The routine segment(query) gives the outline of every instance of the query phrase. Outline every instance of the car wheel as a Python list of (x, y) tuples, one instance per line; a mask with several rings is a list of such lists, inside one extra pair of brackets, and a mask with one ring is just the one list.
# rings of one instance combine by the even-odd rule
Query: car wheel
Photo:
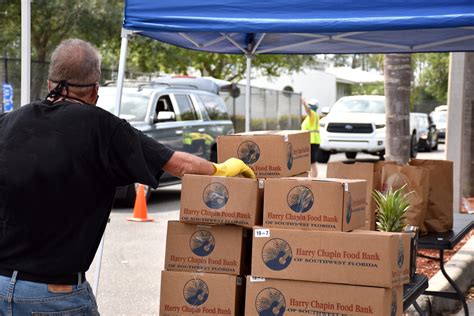
[(327, 163), (329, 161), (331, 153), (328, 151), (324, 151), (326, 150), (319, 149), (317, 152), (317, 162), (322, 163)]
[(411, 138), (410, 151), (410, 158), (416, 158), (418, 151), (418, 146), (416, 136), (415, 134), (412, 134)]
[[(139, 184), (132, 184), (127, 187), (127, 193), (124, 199), (122, 200), (118, 200), (126, 207), (134, 207), (135, 202), (136, 198), (136, 189), (138, 185)], [(151, 190), (149, 186), (145, 185), (144, 185), (146, 201), (148, 201), (151, 194)]]
[(347, 159), (355, 159), (357, 155), (357, 152), (345, 152), (345, 155)]

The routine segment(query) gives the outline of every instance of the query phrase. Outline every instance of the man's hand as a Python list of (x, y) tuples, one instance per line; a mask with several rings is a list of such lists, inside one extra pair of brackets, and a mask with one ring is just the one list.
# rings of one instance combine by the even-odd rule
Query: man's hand
[(300, 99), (303, 106), (307, 106), (307, 102), (305, 98), (302, 96), (301, 95)]
[(212, 175), (221, 176), (228, 176), (232, 177), (235, 176), (242, 175), (247, 178), (255, 179), (256, 177), (254, 173), (251, 168), (246, 165), (242, 160), (235, 158), (231, 158), (220, 164), (213, 164), (215, 168), (215, 173)]

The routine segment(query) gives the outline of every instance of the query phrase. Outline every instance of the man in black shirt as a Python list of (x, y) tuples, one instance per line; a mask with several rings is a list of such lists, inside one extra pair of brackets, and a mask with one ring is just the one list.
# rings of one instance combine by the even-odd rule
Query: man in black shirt
[(132, 127), (125, 121), (95, 106), (98, 96), (100, 73), (100, 55), (89, 43), (75, 39), (62, 42), (52, 54), (48, 82), (49, 95), (46, 100), (34, 102), (8, 114), (0, 115), (0, 315), (23, 315), (27, 314), (70, 311), (90, 315), (98, 315), (97, 306), (85, 274), (91, 263), (102, 236), (111, 210), (116, 186), (121, 186), (133, 183), (143, 183), (155, 188), (163, 171), (178, 176), (188, 173), (211, 175), (215, 174), (233, 176), (240, 174), (254, 178), (252, 171), (242, 162), (236, 159), (222, 164), (213, 164), (203, 159), (186, 153), (176, 152), (158, 143)]

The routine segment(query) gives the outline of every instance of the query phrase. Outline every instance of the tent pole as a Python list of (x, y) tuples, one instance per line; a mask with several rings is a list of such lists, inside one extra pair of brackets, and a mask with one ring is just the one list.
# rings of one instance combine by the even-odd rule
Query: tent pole
[(119, 66), (117, 78), (117, 84), (116, 97), (115, 110), (114, 112), (116, 116), (119, 116), (120, 112), (122, 94), (124, 77), (125, 77), (125, 72), (127, 52), (128, 42), (129, 37), (132, 35), (132, 31), (122, 28), (121, 38), (122, 36), (121, 45), (121, 49), (120, 53)]
[(464, 88), (466, 85), (466, 53), (462, 52), (450, 53), (449, 79), (448, 84), (448, 119), (446, 132), (445, 159), (453, 161), (453, 210), (456, 212), (461, 209), (462, 195), (462, 168), (463, 136), (466, 131), (464, 129), (464, 118), (463, 120), (464, 107), (467, 102)]
[(252, 62), (251, 58), (253, 58), (249, 55), (246, 55), (247, 60), (246, 67), (246, 91), (245, 98), (246, 96), (245, 103), (245, 132), (249, 132), (250, 130), (250, 112), (251, 92), (251, 70)]
[(21, 3), (21, 106), (25, 105), (30, 103), (31, 75), (31, 68), (30, 70), (31, 62), (31, 0), (22, 0)]

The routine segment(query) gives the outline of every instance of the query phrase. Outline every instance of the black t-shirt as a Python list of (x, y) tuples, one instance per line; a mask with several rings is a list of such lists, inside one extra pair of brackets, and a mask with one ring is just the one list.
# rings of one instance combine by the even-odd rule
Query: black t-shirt
[(0, 267), (43, 276), (52, 276), (76, 273), (88, 270), (105, 228), (111, 209), (116, 186), (125, 185), (137, 182), (157, 187), (162, 168), (172, 155), (173, 151), (141, 133), (123, 120), (95, 106), (62, 101), (52, 105), (44, 101), (38, 101), (7, 114), (0, 115)]

